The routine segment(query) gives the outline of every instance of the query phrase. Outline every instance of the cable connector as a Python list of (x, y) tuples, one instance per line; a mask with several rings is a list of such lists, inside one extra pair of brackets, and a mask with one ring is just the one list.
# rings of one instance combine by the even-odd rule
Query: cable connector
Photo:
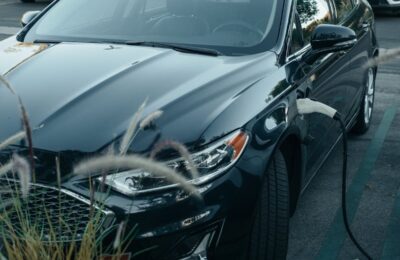
[(320, 102), (311, 100), (311, 99), (306, 98), (304, 99), (297, 99), (297, 105), (298, 113), (304, 115), (306, 114), (317, 113), (323, 114), (331, 118), (335, 118), (336, 115), (337, 117), (337, 111), (331, 107)]

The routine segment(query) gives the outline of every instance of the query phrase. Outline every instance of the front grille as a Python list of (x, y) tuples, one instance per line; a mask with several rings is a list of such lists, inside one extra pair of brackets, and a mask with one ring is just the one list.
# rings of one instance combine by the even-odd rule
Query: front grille
[[(32, 185), (29, 194), (26, 198), (21, 198), (20, 187), (18, 182), (4, 179), (0, 179), (0, 200), (2, 204), (0, 214), (5, 220), (0, 222), (0, 226), (6, 235), (8, 234), (13, 235), (26, 233), (26, 227), (33, 228), (40, 236), (43, 241), (55, 242), (56, 241), (79, 241), (84, 234), (91, 220), (96, 231), (94, 232), (100, 232), (106, 228), (111, 224), (113, 217), (112, 213), (97, 206), (90, 206), (90, 202), (85, 199), (77, 196), (65, 190), (61, 190), (41, 185)], [(7, 222), (12, 225), (12, 234), (8, 225), (7, 227)]]

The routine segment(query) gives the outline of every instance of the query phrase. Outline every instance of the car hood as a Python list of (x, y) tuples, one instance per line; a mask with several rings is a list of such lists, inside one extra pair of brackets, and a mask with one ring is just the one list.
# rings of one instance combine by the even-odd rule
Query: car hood
[[(0, 72), (6, 77), (20, 97), (28, 112), (33, 132), (34, 147), (50, 151), (66, 151), (95, 152), (116, 140), (124, 133), (133, 115), (144, 101), (148, 100), (142, 117), (156, 110), (164, 111), (163, 116), (157, 120), (155, 127), (140, 132), (132, 146), (136, 152), (148, 151), (155, 142), (167, 139), (173, 139), (189, 145), (200, 144), (209, 141), (202, 137), (202, 133), (250, 86), (265, 76), (267, 71), (275, 66), (273, 60), (264, 57), (275, 55), (271, 53), (242, 57), (218, 57), (181, 53), (168, 49), (119, 45), (80, 43), (65, 43), (49, 46), (41, 44), (18, 44), (13, 37), (0, 44)], [(6, 88), (0, 87), (0, 141), (21, 130), (22, 126), (16, 97)], [(224, 129), (221, 134), (235, 129)]]

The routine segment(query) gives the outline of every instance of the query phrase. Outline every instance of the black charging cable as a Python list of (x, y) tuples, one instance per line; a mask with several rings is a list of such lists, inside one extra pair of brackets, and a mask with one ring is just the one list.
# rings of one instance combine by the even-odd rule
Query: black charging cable
[(359, 243), (356, 239), (351, 230), (348, 219), (347, 210), (346, 196), (347, 182), (347, 167), (348, 147), (347, 130), (345, 124), (342, 119), (341, 116), (335, 109), (320, 102), (306, 98), (304, 99), (297, 99), (297, 105), (298, 113), (302, 115), (306, 114), (317, 113), (323, 114), (339, 122), (342, 133), (343, 149), (343, 154), (342, 177), (342, 189), (341, 193), (342, 197), (341, 204), (344, 223), (345, 228), (351, 240), (357, 248), (367, 259), (372, 260), (372, 258), (366, 251)]
[(359, 243), (353, 234), (348, 220), (347, 209), (346, 197), (347, 181), (347, 167), (348, 149), (347, 130), (345, 125), (339, 113), (336, 112), (333, 119), (339, 122), (342, 132), (343, 154), (342, 177), (342, 197), (341, 201), (342, 207), (342, 213), (345, 227), (348, 234), (351, 240), (358, 249), (367, 259), (372, 260), (372, 258), (366, 251)]

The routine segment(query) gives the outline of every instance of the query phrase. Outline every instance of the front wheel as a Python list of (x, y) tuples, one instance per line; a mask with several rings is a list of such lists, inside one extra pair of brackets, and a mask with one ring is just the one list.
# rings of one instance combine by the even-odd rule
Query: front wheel
[(248, 255), (247, 259), (257, 260), (274, 259), (286, 259), (288, 244), (289, 216), (289, 191), (288, 174), (285, 159), (279, 149), (273, 156), (262, 184), (261, 194), (258, 201), (253, 219), (253, 225), (250, 237), (250, 242)]
[(367, 81), (365, 86), (364, 95), (361, 104), (360, 110), (355, 124), (352, 129), (352, 132), (356, 134), (363, 134), (367, 132), (370, 126), (374, 106), (375, 92), (375, 87), (376, 73), (374, 68), (369, 68), (367, 74)]

